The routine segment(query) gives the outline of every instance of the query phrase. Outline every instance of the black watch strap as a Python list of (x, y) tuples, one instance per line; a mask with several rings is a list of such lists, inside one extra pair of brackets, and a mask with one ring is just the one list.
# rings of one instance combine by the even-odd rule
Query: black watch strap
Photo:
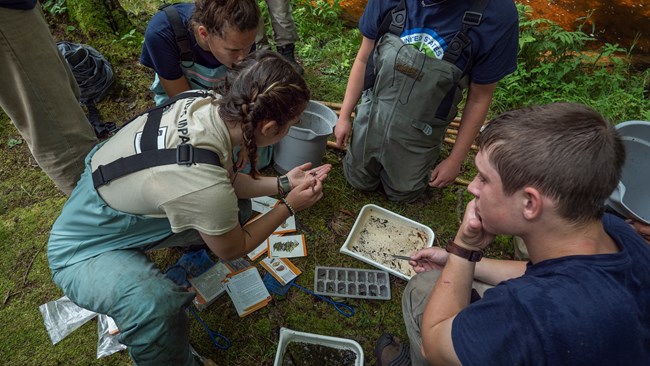
[(471, 262), (477, 262), (481, 260), (484, 254), (482, 250), (478, 249), (479, 250), (470, 250), (462, 247), (458, 245), (452, 240), (450, 240), (445, 250), (450, 253), (465, 259)]

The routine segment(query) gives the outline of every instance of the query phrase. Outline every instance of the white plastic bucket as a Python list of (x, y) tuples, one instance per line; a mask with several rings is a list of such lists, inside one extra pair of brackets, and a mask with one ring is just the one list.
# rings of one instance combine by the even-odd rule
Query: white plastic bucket
[[(324, 346), (342, 350), (348, 350), (354, 353), (356, 356), (354, 366), (364, 366), (364, 355), (363, 350), (359, 343), (351, 339), (328, 336), (318, 334), (301, 332), (282, 327), (280, 330), (279, 342), (274, 363), (274, 366), (283, 366), (283, 359), (287, 346), (291, 342), (305, 343)], [(314, 364), (318, 364), (319, 360), (314, 360)]]
[(280, 174), (284, 174), (295, 167), (303, 164), (307, 162), (311, 162), (313, 168), (321, 165), (325, 152), (327, 144), (327, 140), (337, 122), (338, 118), (335, 112), (328, 107), (320, 103), (313, 101), (309, 101), (308, 105), (301, 116), (299, 123), (291, 127), (287, 135), (273, 147), (273, 153), (274, 167)]
[(619, 185), (608, 199), (607, 205), (622, 216), (650, 224), (650, 185), (650, 171), (648, 167), (648, 158), (650, 154), (650, 121), (626, 121), (615, 126), (621, 135), (626, 149), (626, 160)]

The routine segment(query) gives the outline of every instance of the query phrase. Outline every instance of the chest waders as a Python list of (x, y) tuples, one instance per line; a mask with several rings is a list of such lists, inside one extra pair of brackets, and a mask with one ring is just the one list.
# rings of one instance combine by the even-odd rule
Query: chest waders
[[(457, 113), (457, 107), (469, 82), (468, 70), (472, 67), (470, 56), (464, 71), (454, 65), (460, 56), (468, 50), (471, 56), (470, 40), (467, 34), (470, 28), (479, 24), (487, 0), (474, 2), (472, 8), (464, 14), (463, 28), (451, 41), (442, 60), (428, 56), (402, 41), (399, 36), (403, 31), (405, 23), (405, 5), (403, 1), (391, 12), (389, 32), (379, 38), (372, 55), (373, 72), (366, 76), (364, 84), (369, 87), (363, 91), (361, 101), (356, 110), (352, 140), (344, 161), (344, 173), (348, 182), (356, 188), (364, 190), (375, 190), (381, 182), (388, 198), (395, 201), (413, 201), (426, 189), (431, 170), (437, 161), (444, 135), (448, 125)], [(381, 28), (385, 28), (384, 21)]]
[(157, 149), (157, 137), (163, 110), (181, 98), (208, 96), (204, 92), (182, 93), (150, 111), (142, 135), (140, 146), (142, 152), (101, 166), (91, 173), (91, 157), (102, 145), (96, 146), (86, 159), (86, 168), (59, 218), (54, 223), (48, 245), (48, 258), (54, 281), (73, 302), (86, 309), (111, 316), (120, 328), (119, 342), (127, 346), (135, 365), (197, 365), (189, 350), (189, 331), (185, 308), (191, 305), (194, 293), (178, 286), (168, 279), (147, 256), (144, 251), (155, 247), (158, 243), (172, 234), (168, 218), (155, 218), (131, 214), (113, 209), (102, 199), (96, 189), (120, 177), (150, 167), (172, 164), (187, 165), (189, 170), (194, 163), (221, 165), (217, 153), (187, 144), (171, 149)]

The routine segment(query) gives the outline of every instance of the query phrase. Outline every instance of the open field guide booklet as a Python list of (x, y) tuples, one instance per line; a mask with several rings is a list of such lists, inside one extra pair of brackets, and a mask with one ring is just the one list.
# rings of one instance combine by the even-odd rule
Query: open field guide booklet
[(267, 305), (271, 300), (271, 296), (263, 282), (256, 266), (247, 268), (233, 273), (228, 274), (225, 281), (226, 290), (232, 301), (240, 317), (243, 317)]

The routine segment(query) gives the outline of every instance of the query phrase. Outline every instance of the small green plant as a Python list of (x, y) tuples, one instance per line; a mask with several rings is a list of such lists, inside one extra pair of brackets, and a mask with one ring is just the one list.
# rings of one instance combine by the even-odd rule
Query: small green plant
[(144, 41), (144, 37), (143, 36), (136, 28), (132, 28), (129, 32), (123, 35), (118, 39), (117, 40), (113, 40), (113, 43), (117, 42), (126, 43), (126, 45), (133, 46), (137, 46), (141, 45)]
[(324, 0), (316, 0), (311, 3), (308, 9), (311, 15), (315, 17), (330, 21), (335, 20), (339, 20), (339, 16), (341, 13), (341, 8), (338, 0), (333, 1), (329, 2)]
[(42, 6), (43, 10), (53, 15), (59, 15), (64, 13), (67, 12), (66, 0), (47, 0), (42, 3)]
[(7, 142), (8, 147), (11, 148), (22, 144), (23, 142), (23, 140), (19, 138), (18, 139), (14, 138), (9, 138)]

